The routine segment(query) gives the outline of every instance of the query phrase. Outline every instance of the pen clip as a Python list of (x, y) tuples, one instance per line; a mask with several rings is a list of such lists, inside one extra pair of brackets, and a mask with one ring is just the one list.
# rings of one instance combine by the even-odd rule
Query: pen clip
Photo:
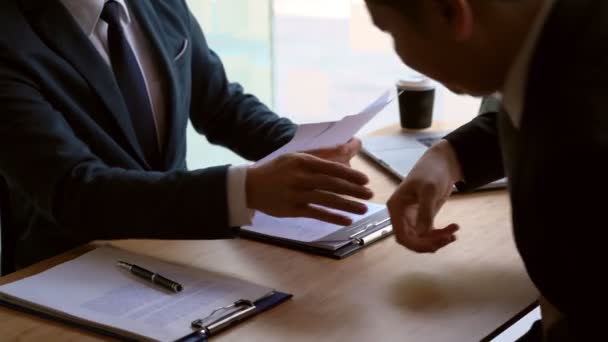
[[(190, 326), (194, 329), (200, 330), (208, 337), (216, 334), (227, 327), (251, 316), (256, 313), (257, 308), (253, 302), (249, 300), (241, 299), (234, 302), (233, 304), (215, 309), (210, 314), (203, 318), (192, 321)], [(229, 312), (208, 323), (206, 321), (210, 320), (215, 314), (221, 311), (228, 311), (232, 309), (238, 309), (235, 311)]]

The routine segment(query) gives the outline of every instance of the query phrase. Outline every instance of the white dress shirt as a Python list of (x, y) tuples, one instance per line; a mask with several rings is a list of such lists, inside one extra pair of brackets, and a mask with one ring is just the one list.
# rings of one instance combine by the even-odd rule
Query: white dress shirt
[[(161, 151), (166, 139), (166, 129), (168, 122), (166, 108), (167, 100), (163, 92), (163, 88), (165, 80), (155, 56), (154, 48), (147, 39), (142, 29), (130, 12), (125, 0), (115, 0), (123, 8), (121, 21), (126, 37), (133, 50), (140, 68), (143, 72), (144, 79), (151, 105), (155, 123), (157, 129), (159, 146)], [(106, 62), (111, 68), (111, 63), (108, 51), (107, 36), (108, 26), (100, 17), (107, 0), (62, 0), (63, 6), (67, 9)], [(229, 220), (229, 224), (234, 227), (251, 224), (254, 212), (246, 207), (246, 166), (229, 167), (227, 178), (227, 189)]]
[(539, 13), (515, 61), (508, 72), (502, 95), (503, 104), (507, 113), (511, 119), (514, 127), (519, 128), (523, 112), (523, 108), (525, 100), (525, 94), (530, 63), (541, 32), (554, 4), (554, 0), (544, 0)]

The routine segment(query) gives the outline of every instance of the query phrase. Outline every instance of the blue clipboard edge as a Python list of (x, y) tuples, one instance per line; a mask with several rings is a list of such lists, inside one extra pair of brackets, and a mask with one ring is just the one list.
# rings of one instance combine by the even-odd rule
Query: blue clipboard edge
[[(9, 302), (0, 297), (0, 305), (17, 311), (33, 315), (45, 319), (61, 323), (66, 325), (120, 340), (122, 341), (135, 342), (140, 341), (130, 337), (113, 332), (94, 326), (88, 325), (69, 319), (61, 317)], [(292, 298), (294, 295), (276, 291), (273, 294), (260, 300), (255, 302), (256, 308), (256, 315), (269, 310), (279, 305)], [(194, 332), (175, 342), (204, 342), (208, 340), (206, 335)]]
[[(255, 302), (254, 303), (256, 307), (256, 314), (253, 316), (260, 314), (273, 308), (279, 305), (292, 298), (294, 295), (276, 291), (271, 295), (263, 298)], [(196, 331), (174, 342), (206, 342), (210, 338), (200, 331)], [(242, 321), (236, 321), (230, 326), (237, 325)], [(227, 330), (231, 329), (228, 326)]]

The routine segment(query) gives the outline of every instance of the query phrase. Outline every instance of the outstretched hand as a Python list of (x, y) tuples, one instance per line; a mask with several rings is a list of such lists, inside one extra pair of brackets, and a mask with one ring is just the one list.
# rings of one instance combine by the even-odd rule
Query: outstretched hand
[(418, 253), (433, 253), (456, 240), (455, 232), (460, 228), (455, 223), (442, 228), (435, 227), (434, 218), (452, 192), (454, 184), (462, 178), (460, 166), (451, 145), (446, 141), (442, 141), (429, 149), (420, 159), (412, 170), (389, 200), (387, 205), (391, 218), (396, 239), (400, 244)]
[(352, 219), (325, 208), (357, 214), (363, 214), (368, 210), (364, 204), (345, 197), (367, 200), (373, 196), (372, 191), (365, 186), (369, 181), (366, 175), (347, 166), (337, 161), (326, 160), (307, 153), (295, 153), (282, 156), (266, 164), (248, 169), (246, 181), (247, 204), (249, 208), (260, 211), (275, 217), (305, 217), (345, 226), (352, 224)]

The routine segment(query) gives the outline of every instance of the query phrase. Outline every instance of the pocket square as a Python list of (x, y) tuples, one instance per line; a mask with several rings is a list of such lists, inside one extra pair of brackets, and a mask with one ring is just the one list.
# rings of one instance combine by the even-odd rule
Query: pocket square
[(185, 39), (182, 44), (182, 46), (178, 54), (174, 57), (173, 62), (175, 62), (181, 58), (185, 53), (187, 50), (189, 46), (189, 40), (187, 39)]

